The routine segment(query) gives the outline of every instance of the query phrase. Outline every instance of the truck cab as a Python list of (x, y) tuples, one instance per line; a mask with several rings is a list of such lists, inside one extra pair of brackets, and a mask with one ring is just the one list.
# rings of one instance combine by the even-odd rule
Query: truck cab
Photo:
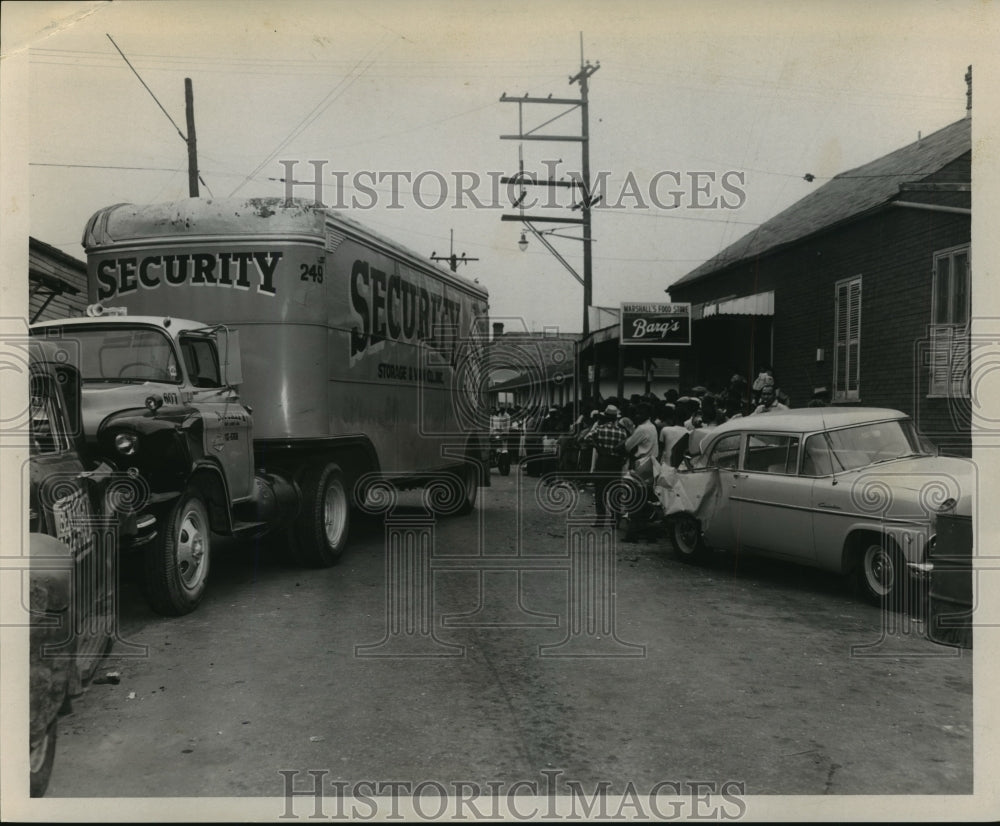
[(81, 417), (86, 452), (92, 461), (104, 460), (136, 481), (131, 509), (137, 516), (137, 528), (129, 545), (144, 548), (146, 594), (153, 608), (168, 615), (192, 611), (202, 597), (208, 574), (211, 531), (230, 534), (239, 527), (233, 508), (252, 499), (255, 490), (251, 416), (235, 388), (242, 381), (237, 332), (188, 320), (150, 316), (127, 316), (120, 307), (112, 311), (98, 305), (88, 308), (88, 317), (33, 324), (32, 335), (56, 351), (56, 357), (78, 365), (82, 387)]

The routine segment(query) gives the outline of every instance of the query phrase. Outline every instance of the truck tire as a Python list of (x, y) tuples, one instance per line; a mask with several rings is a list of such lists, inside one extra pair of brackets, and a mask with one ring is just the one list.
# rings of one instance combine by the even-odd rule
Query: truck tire
[(179, 497), (166, 513), (156, 540), (146, 552), (145, 565), (146, 597), (152, 609), (166, 616), (180, 616), (191, 612), (198, 606), (205, 592), (210, 564), (211, 539), (207, 509), (198, 491), (188, 490)]
[(296, 556), (302, 564), (312, 567), (330, 567), (338, 562), (347, 543), (350, 518), (349, 500), (343, 473), (336, 463), (315, 466), (307, 471), (302, 480), (301, 487), (302, 502), (300, 512), (292, 529)]

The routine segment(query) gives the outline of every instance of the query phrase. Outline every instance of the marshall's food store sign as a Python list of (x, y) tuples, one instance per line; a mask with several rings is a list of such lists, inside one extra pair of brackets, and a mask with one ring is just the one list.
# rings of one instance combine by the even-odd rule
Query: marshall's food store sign
[(625, 345), (691, 345), (691, 303), (622, 303), (620, 317), (620, 344)]

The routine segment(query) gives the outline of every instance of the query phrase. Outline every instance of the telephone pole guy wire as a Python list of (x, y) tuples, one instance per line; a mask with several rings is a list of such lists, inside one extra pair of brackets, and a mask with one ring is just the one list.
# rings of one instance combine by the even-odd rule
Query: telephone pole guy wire
[[(174, 120), (161, 103), (114, 40), (109, 33), (105, 33), (109, 40), (146, 90), (163, 113), (168, 119), (174, 127), (178, 134), (188, 147), (190, 153), (191, 145), (189, 139), (184, 134)], [(198, 180), (204, 185), (211, 195), (211, 190), (198, 172)], [(190, 117), (193, 118), (193, 110)], [(193, 120), (191, 122), (193, 128)]]

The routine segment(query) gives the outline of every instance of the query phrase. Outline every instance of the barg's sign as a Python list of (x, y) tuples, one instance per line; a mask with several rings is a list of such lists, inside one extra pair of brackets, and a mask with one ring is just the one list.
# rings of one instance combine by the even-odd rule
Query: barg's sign
[(625, 345), (691, 345), (691, 303), (622, 303), (620, 314), (620, 344)]

